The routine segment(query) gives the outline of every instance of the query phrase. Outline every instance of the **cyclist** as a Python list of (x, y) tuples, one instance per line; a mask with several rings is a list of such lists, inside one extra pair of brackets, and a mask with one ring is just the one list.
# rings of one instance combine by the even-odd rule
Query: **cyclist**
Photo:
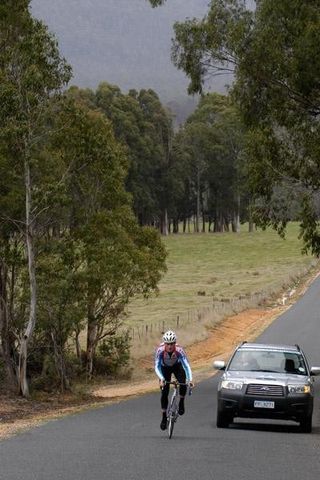
[[(192, 376), (192, 372), (186, 355), (183, 349), (176, 342), (176, 333), (170, 330), (163, 334), (163, 343), (161, 343), (157, 349), (155, 357), (155, 371), (159, 379), (162, 391), (161, 398), (161, 402), (162, 418), (160, 426), (161, 430), (165, 430), (167, 426), (167, 416), (168, 398), (170, 385), (165, 382), (170, 382), (173, 373), (179, 383), (187, 383), (193, 388)], [(186, 392), (187, 386), (182, 384), (179, 388), (179, 396), (180, 396), (178, 413), (181, 415), (185, 414), (184, 399)]]

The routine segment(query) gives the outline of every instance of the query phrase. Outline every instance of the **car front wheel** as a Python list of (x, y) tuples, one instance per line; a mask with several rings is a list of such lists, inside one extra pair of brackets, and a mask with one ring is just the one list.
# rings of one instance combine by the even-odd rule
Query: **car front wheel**
[(312, 429), (312, 417), (313, 416), (309, 415), (300, 420), (300, 431), (304, 433), (311, 433)]
[(219, 428), (226, 428), (228, 427), (231, 422), (232, 424), (233, 419), (232, 417), (224, 412), (220, 411), (218, 411), (217, 414), (216, 426)]

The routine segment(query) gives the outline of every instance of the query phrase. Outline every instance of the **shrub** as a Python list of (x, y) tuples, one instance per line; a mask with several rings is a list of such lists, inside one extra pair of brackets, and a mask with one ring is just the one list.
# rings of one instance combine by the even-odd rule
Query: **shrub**
[(97, 374), (108, 374), (116, 377), (123, 369), (123, 368), (128, 366), (130, 358), (130, 344), (131, 340), (128, 330), (126, 332), (108, 337), (107, 339), (103, 340), (99, 347), (97, 356), (94, 363), (94, 367)]

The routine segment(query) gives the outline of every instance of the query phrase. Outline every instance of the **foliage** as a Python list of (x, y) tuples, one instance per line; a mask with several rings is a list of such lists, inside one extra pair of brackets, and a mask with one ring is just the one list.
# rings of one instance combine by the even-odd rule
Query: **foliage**
[(243, 149), (244, 145), (244, 127), (236, 108), (229, 97), (217, 94), (202, 95), (196, 110), (188, 119), (178, 138), (181, 143), (181, 149), (189, 153), (185, 157), (184, 170), (181, 175), (186, 175), (187, 185), (194, 191), (193, 196), (186, 187), (186, 196), (189, 200), (191, 213), (196, 210), (195, 204), (197, 196), (201, 206), (202, 214), (214, 222), (214, 231), (223, 231), (236, 216), (240, 214), (239, 206), (240, 196), (246, 193)]
[[(157, 230), (139, 227), (131, 207), (131, 198), (125, 188), (128, 163), (125, 150), (115, 138), (111, 123), (96, 105), (96, 99), (88, 89), (75, 96), (72, 91), (62, 96), (61, 89), (70, 77), (70, 68), (59, 54), (57, 42), (42, 23), (32, 18), (29, 9), (29, 2), (20, 0), (16, 2), (8, 0), (2, 3), (0, 10), (0, 81), (0, 164), (1, 210), (0, 233), (0, 320), (2, 352), (8, 374), (14, 378), (16, 368), (23, 370), (19, 377), (26, 379), (27, 344), (30, 344), (30, 374), (40, 375), (40, 383), (54, 377), (58, 378), (63, 389), (69, 387), (69, 348), (72, 334), (78, 339), (81, 330), (88, 328), (87, 357), (92, 366), (96, 348), (100, 340), (116, 332), (129, 299), (137, 293), (147, 295), (157, 290), (157, 284), (165, 267), (165, 250)], [(27, 395), (27, 381), (20, 390)], [(152, 112), (152, 102), (145, 101), (146, 106)], [(79, 365), (81, 360), (81, 351), (77, 350)]]
[(103, 82), (98, 88), (96, 94), (96, 104), (113, 123), (116, 137), (126, 146), (129, 159), (128, 177), (126, 183), (128, 190), (132, 193), (134, 210), (141, 224), (159, 224), (163, 210), (167, 207), (166, 202), (167, 195), (170, 188), (167, 183), (167, 169), (169, 161), (169, 151), (173, 133), (170, 115), (165, 111), (156, 93), (151, 90), (142, 90), (138, 92), (132, 89), (128, 95), (123, 95), (119, 89)]
[[(1, 167), (8, 182), (5, 189), (5, 198), (2, 206), (6, 208), (2, 213), (2, 229), (7, 234), (2, 240), (7, 243), (4, 251), (10, 252), (12, 244), (20, 243), (26, 247), (26, 263), (28, 267), (28, 287), (23, 290), (29, 290), (28, 321), (26, 325), (20, 319), (20, 329), (17, 336), (19, 340), (19, 361), (17, 365), (15, 355), (16, 346), (12, 339), (12, 312), (7, 309), (8, 290), (12, 293), (17, 271), (13, 269), (9, 274), (5, 258), (1, 258), (1, 326), (3, 354), (12, 381), (16, 367), (20, 393), (28, 397), (28, 384), (26, 376), (27, 348), (36, 326), (37, 302), (37, 285), (36, 274), (37, 254), (35, 244), (39, 234), (38, 225), (40, 214), (48, 208), (45, 201), (40, 206), (34, 200), (41, 175), (41, 161), (38, 156), (39, 146), (47, 132), (46, 118), (48, 107), (54, 97), (70, 78), (70, 69), (59, 53), (56, 41), (43, 24), (31, 17), (29, 10), (29, 1), (19, 1), (6, 0), (1, 4), (0, 17), (0, 148)], [(16, 200), (12, 209), (9, 200)], [(22, 241), (16, 238), (23, 234)], [(4, 164), (9, 168), (4, 170)]]
[(184, 70), (190, 78), (189, 92), (201, 92), (206, 78), (211, 75), (218, 75), (222, 72), (234, 75), (236, 80), (232, 92), (238, 104), (247, 126), (251, 128), (247, 154), (252, 193), (262, 199), (265, 206), (270, 202), (276, 206), (269, 209), (257, 209), (257, 218), (263, 226), (271, 224), (282, 233), (288, 218), (273, 216), (272, 212), (279, 212), (282, 207), (276, 205), (275, 187), (282, 188), (284, 192), (290, 189), (294, 197), (300, 204), (301, 233), (307, 249), (318, 255), (320, 251), (316, 192), (319, 188), (319, 127), (318, 123), (319, 107), (319, 57), (318, 53), (320, 13), (317, 2), (290, 0), (279, 2), (272, 0), (260, 0), (252, 11), (248, 9), (244, 0), (220, 0), (211, 2), (208, 13), (202, 20), (189, 20), (175, 25), (175, 39), (173, 49), (173, 58), (177, 67)]
[(110, 336), (107, 340), (103, 340), (99, 347), (99, 354), (104, 360), (104, 371), (100, 372), (109, 375), (117, 375), (123, 368), (128, 366), (129, 361), (130, 357), (130, 343), (131, 341), (128, 330), (126, 332), (112, 336)]
[(164, 4), (166, 0), (148, 0), (153, 7), (154, 7)]
[(100, 111), (92, 109), (72, 92), (69, 105), (56, 120), (56, 133), (52, 138), (53, 148), (59, 149), (59, 155), (63, 158), (69, 173), (66, 182), (66, 187), (70, 204), (70, 227), (79, 258), (79, 264), (76, 273), (79, 277), (81, 284), (79, 291), (83, 293), (88, 331), (87, 340), (88, 371), (92, 372), (95, 350), (100, 340), (116, 332), (121, 322), (121, 317), (130, 298), (137, 293), (147, 294), (156, 290), (157, 284), (165, 267), (165, 252), (158, 233), (153, 229), (139, 227), (131, 209), (130, 197), (124, 187), (127, 164), (125, 151), (115, 139), (110, 121)]

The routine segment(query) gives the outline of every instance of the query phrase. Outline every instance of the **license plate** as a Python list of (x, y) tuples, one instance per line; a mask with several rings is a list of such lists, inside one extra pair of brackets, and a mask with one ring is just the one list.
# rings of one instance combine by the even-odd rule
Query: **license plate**
[(271, 409), (275, 408), (275, 402), (271, 401), (254, 401), (254, 407), (257, 408), (264, 408)]

